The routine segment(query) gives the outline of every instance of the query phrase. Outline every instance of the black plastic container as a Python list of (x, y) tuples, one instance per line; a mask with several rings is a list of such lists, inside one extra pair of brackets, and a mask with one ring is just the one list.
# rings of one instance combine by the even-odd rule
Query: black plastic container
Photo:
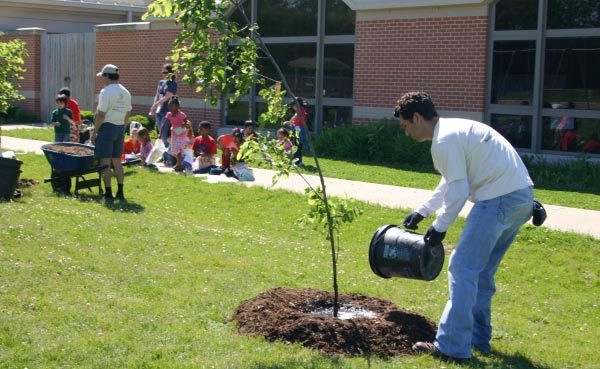
[(401, 229), (394, 225), (385, 225), (378, 228), (373, 237), (370, 244), (369, 255), (369, 261), (372, 271), (377, 275), (384, 278), (397, 277), (430, 281), (436, 278), (439, 274), (443, 266), (444, 258), (444, 250), (442, 245), (430, 247), (426, 245), (423, 239), (423, 235)]
[(20, 176), (21, 171), (20, 169), (22, 162), (16, 159), (12, 159), (0, 157), (0, 200), (5, 200), (7, 201), (12, 199)]

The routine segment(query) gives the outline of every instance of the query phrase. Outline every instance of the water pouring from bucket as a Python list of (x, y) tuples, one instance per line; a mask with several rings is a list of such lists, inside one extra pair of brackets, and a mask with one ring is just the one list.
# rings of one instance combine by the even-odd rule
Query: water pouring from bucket
[(369, 252), (369, 261), (372, 271), (377, 275), (383, 278), (397, 277), (430, 281), (436, 278), (439, 274), (443, 266), (444, 258), (444, 249), (441, 243), (431, 246), (426, 244), (423, 235), (413, 232), (404, 230), (394, 225), (383, 225), (377, 229), (371, 240)]

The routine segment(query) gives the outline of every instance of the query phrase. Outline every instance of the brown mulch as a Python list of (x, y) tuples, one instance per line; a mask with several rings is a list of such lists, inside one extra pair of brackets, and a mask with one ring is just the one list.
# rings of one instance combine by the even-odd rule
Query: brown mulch
[(400, 309), (390, 302), (382, 299), (356, 294), (340, 294), (339, 298), (340, 304), (349, 307), (368, 310), (377, 313), (377, 317), (363, 317), (344, 320), (331, 317), (319, 317), (307, 314), (321, 308), (331, 308), (333, 304), (333, 293), (311, 289), (296, 290), (285, 288), (276, 288), (267, 291), (252, 299), (246, 301), (239, 306), (231, 319), (238, 323), (238, 332), (258, 336), (263, 336), (270, 341), (282, 341), (286, 343), (299, 343), (306, 347), (318, 350), (329, 355), (359, 355), (372, 354), (380, 356), (389, 356), (413, 354), (411, 347), (417, 341), (433, 341), (437, 329), (435, 323), (426, 317)]
[(20, 178), (17, 184), (17, 188), (26, 188), (34, 186), (39, 184), (40, 183), (33, 179), (24, 178)]
[(90, 147), (78, 146), (72, 146), (54, 145), (51, 145), (44, 147), (49, 150), (68, 154), (78, 156), (90, 156), (94, 154), (94, 148)]

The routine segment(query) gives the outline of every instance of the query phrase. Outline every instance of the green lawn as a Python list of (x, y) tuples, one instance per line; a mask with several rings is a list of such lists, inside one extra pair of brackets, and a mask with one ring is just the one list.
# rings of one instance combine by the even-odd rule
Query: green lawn
[[(151, 172), (142, 168), (128, 168), (125, 188), (129, 204), (107, 206), (90, 194), (79, 199), (53, 196), (47, 183), (26, 190), (22, 200), (0, 204), (0, 368), (257, 368), (268, 369), (327, 368), (451, 368), (459, 366), (439, 362), (427, 356), (384, 358), (331, 358), (302, 347), (238, 335), (229, 319), (239, 304), (272, 287), (313, 288), (330, 290), (330, 264), (328, 244), (316, 233), (293, 224), (307, 208), (301, 195), (231, 184), (207, 184), (195, 178)], [(600, 242), (590, 237), (526, 226), (505, 258), (497, 276), (498, 293), (494, 301), (493, 355), (479, 356), (468, 368), (598, 368), (597, 344), (600, 340), (599, 288)], [(339, 270), (341, 292), (355, 292), (386, 299), (437, 321), (447, 298), (445, 270), (435, 282), (379, 278), (370, 271), (367, 254), (370, 238), (379, 225), (399, 221), (407, 212), (363, 204), (364, 214), (346, 228), (342, 238)], [(23, 155), (22, 177), (44, 180), (51, 171), (44, 156)], [(463, 221), (459, 221), (447, 234), (447, 249), (455, 243)]]
[[(439, 181), (439, 174), (394, 166), (384, 166), (371, 163), (355, 163), (347, 161), (320, 158), (325, 176), (329, 177), (399, 186), (433, 190)], [(576, 192), (568, 188), (550, 188), (538, 185), (535, 190), (535, 195), (542, 203), (594, 210), (600, 210), (600, 192)], [(53, 129), (29, 129), (3, 130), (2, 135), (47, 141), (53, 141)], [(314, 160), (307, 156), (304, 161), (309, 167), (314, 167)]]

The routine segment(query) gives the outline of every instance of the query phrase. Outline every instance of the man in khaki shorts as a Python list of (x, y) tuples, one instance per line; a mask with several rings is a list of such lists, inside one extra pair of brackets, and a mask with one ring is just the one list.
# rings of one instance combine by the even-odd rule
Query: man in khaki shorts
[(117, 179), (118, 189), (115, 197), (120, 200), (125, 200), (123, 191), (124, 175), (121, 159), (123, 149), (125, 124), (128, 120), (132, 109), (130, 92), (118, 82), (119, 78), (118, 67), (107, 63), (97, 75), (102, 78), (105, 87), (100, 92), (95, 117), (94, 131), (91, 140), (95, 147), (94, 156), (100, 158), (100, 165), (107, 165), (107, 168), (102, 171), (102, 175), (105, 187), (104, 197), (106, 201), (113, 201), (111, 182), (111, 165), (113, 168)]

